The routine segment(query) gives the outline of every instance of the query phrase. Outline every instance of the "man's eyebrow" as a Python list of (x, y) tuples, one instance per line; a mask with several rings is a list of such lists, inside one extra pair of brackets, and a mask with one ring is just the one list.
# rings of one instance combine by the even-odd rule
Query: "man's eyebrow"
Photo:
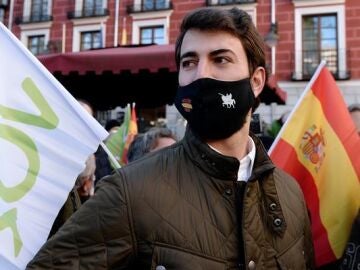
[(182, 58), (191, 57), (196, 57), (197, 55), (198, 54), (193, 51), (188, 51), (190, 52), (187, 52), (183, 54), (180, 56), (180, 60), (184, 59)]
[(235, 54), (232, 50), (228, 49), (217, 49), (219, 50), (215, 50), (211, 52), (210, 51), (210, 56), (213, 56), (211, 57), (224, 53), (230, 53)]
[[(210, 51), (210, 56), (213, 57), (220, 54), (225, 53), (229, 53), (236, 54), (230, 49), (218, 49), (216, 50), (215, 50), (211, 52)], [(197, 57), (198, 55), (197, 53), (193, 51), (188, 51), (190, 52), (185, 52), (184, 54), (180, 56), (180, 62), (183, 58), (190, 57)]]

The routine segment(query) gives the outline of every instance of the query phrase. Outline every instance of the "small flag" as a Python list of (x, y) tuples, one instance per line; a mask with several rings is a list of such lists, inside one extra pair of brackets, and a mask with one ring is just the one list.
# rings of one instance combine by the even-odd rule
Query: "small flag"
[[(123, 123), (120, 126), (116, 131), (116, 132), (111, 135), (110, 136), (106, 141), (106, 145), (109, 150), (114, 156), (118, 163), (122, 165), (122, 160), (124, 148), (125, 143), (128, 132), (129, 124), (131, 116), (131, 112), (130, 105), (129, 103), (125, 109), (125, 110)], [(114, 168), (114, 164), (111, 163)]]
[(295, 178), (300, 185), (304, 194), (307, 205), (311, 215), (312, 231), (315, 251), (316, 265), (320, 266), (334, 261), (342, 256), (349, 237), (352, 224), (360, 206), (360, 156), (358, 152), (360, 148), (360, 140), (341, 94), (332, 75), (322, 63), (319, 67), (276, 139), (270, 150), (272, 160), (279, 167), (283, 169)]

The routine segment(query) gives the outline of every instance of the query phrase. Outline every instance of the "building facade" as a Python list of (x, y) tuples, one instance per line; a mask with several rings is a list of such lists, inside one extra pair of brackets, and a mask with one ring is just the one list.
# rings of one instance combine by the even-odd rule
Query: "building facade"
[[(222, 9), (223, 8), (237, 7), (245, 10), (251, 15), (256, 25), (268, 44), (267, 55), (270, 71), (276, 78), (280, 87), (288, 93), (286, 105), (273, 104), (260, 106), (259, 111), (264, 121), (269, 123), (294, 106), (314, 71), (322, 59), (326, 60), (328, 67), (335, 77), (347, 103), (360, 103), (360, 27), (360, 0), (354, 0), (124, 0), (0, 0), (0, 20), (36, 55), (48, 53), (74, 52), (96, 48), (113, 47), (120, 45), (153, 44), (173, 44), (176, 40), (179, 25), (184, 15), (189, 11), (199, 7), (210, 6)], [(171, 119), (178, 119), (170, 114), (176, 114), (175, 109), (170, 106), (167, 111)]]

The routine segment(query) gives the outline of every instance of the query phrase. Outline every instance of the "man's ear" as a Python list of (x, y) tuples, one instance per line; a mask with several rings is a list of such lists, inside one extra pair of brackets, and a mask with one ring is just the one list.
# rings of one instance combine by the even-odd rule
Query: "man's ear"
[(250, 81), (251, 83), (252, 89), (254, 93), (255, 97), (258, 97), (262, 91), (264, 87), (266, 78), (266, 73), (264, 68), (262, 67), (257, 67), (252, 76)]

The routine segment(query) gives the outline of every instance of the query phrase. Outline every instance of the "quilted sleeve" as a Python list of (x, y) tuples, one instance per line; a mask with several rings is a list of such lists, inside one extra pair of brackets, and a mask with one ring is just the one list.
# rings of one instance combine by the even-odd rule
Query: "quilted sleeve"
[(125, 192), (123, 183), (119, 176), (115, 175), (102, 180), (94, 196), (85, 203), (64, 225), (56, 234), (45, 243), (38, 253), (28, 265), (26, 269), (94, 269), (98, 270), (105, 269), (127, 269), (133, 260), (134, 254), (133, 236), (131, 232), (131, 227), (128, 212)]

